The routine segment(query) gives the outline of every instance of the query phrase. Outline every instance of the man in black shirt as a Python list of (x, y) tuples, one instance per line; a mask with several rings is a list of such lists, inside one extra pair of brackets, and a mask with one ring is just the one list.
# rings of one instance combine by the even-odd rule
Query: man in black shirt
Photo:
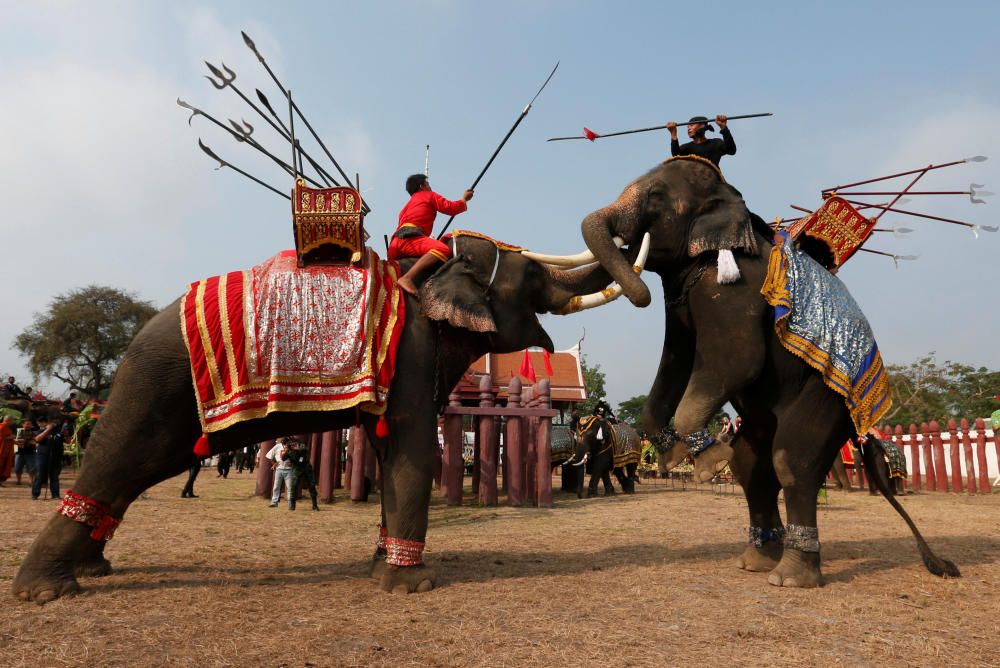
[(41, 431), (34, 439), (37, 444), (36, 457), (36, 472), (32, 486), (32, 498), (37, 501), (44, 485), (49, 484), (50, 489), (53, 499), (60, 499), (59, 477), (61, 472), (65, 440), (68, 430), (57, 420), (50, 422), (46, 417), (42, 416), (36, 420)]
[(673, 120), (666, 124), (671, 137), (671, 156), (678, 156), (693, 155), (707, 159), (718, 167), (723, 155), (734, 155), (737, 149), (730, 131), (727, 126), (727, 116), (719, 114), (715, 119), (719, 126), (722, 139), (708, 139), (704, 136), (706, 131), (715, 131), (705, 116), (696, 116), (690, 119), (687, 129), (688, 135), (693, 141), (680, 145), (677, 138), (677, 124)]
[(11, 400), (25, 399), (30, 401), (30, 395), (19, 388), (19, 387), (15, 382), (15, 378), (10, 376), (7, 383), (3, 386), (2, 391), (6, 399)]

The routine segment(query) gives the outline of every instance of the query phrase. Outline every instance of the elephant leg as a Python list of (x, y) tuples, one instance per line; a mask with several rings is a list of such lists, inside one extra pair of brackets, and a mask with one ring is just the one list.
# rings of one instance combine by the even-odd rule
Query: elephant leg
[(586, 493), (587, 498), (597, 496), (598, 492), (598, 486), (601, 479), (601, 472), (595, 469), (591, 474), (591, 476), (588, 484), (587, 495)]
[(612, 468), (610, 467), (605, 468), (601, 478), (603, 483), (605, 496), (615, 495), (616, 493), (615, 489), (611, 480), (611, 472)]
[(765, 456), (758, 456), (745, 436), (738, 433), (733, 442), (734, 452), (731, 467), (736, 478), (743, 489), (748, 505), (750, 522), (747, 546), (737, 560), (738, 566), (746, 571), (757, 572), (770, 571), (778, 564), (782, 556), (785, 531), (779, 512), (777, 499), (781, 487), (774, 470), (769, 451)]
[[(158, 366), (159, 377), (147, 369), (136, 369), (139, 364), (127, 357), (120, 367), (109, 405), (92, 436), (73, 493), (110, 507), (109, 517), (121, 519), (132, 502), (148, 488), (188, 469), (194, 460), (192, 448), (200, 432), (188, 369)], [(111, 566), (104, 556), (106, 540), (92, 538), (94, 528), (57, 513), (35, 539), (13, 582), (13, 593), (21, 599), (43, 603), (80, 590), (74, 575), (103, 575), (111, 572)], [(156, 383), (148, 382), (153, 377), (159, 378)]]
[[(408, 414), (405, 426), (390, 418), (390, 434), (384, 439), (377, 439), (376, 448), (381, 452), (384, 463), (382, 501), (386, 534), (385, 542), (386, 558), (373, 568), (373, 576), (378, 578), (380, 587), (385, 591), (396, 593), (427, 592), (435, 587), (436, 573), (423, 564), (423, 548), (427, 530), (429, 506), (434, 474), (434, 454), (438, 446), (436, 435), (436, 413), (431, 406), (423, 411), (416, 407)], [(375, 418), (366, 418), (365, 427), (369, 434), (375, 434)]]
[(846, 468), (840, 452), (838, 452), (831, 469), (834, 475), (838, 488), (850, 492), (851, 490), (851, 485), (846, 473)]
[(634, 483), (631, 477), (629, 477), (623, 467), (615, 467), (613, 471), (616, 478), (624, 493), (629, 494), (634, 494), (635, 490)]
[(784, 492), (787, 522), (784, 550), (781, 560), (768, 576), (768, 582), (776, 586), (813, 587), (822, 585), (820, 546), (817, 524), (817, 496), (835, 455), (836, 450), (853, 428), (846, 410), (840, 400), (821, 384), (817, 376), (809, 382), (804, 390), (779, 422), (773, 445), (773, 461), (776, 474)]

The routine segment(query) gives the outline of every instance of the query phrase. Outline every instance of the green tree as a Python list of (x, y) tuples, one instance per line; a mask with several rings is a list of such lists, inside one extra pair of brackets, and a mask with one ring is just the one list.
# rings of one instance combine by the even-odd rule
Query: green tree
[(617, 417), (635, 428), (641, 428), (641, 412), (647, 398), (646, 394), (633, 397), (619, 404), (617, 413)]
[(29, 370), (37, 377), (51, 377), (90, 397), (100, 397), (110, 386), (115, 370), (132, 338), (157, 311), (149, 302), (139, 300), (131, 294), (114, 288), (94, 285), (56, 296), (46, 312), (35, 314), (34, 322), (15, 338), (14, 346), (28, 361)]
[(599, 364), (592, 367), (588, 365), (585, 356), (581, 356), (581, 366), (587, 398), (583, 403), (579, 405), (580, 415), (588, 415), (592, 413), (598, 401), (605, 396), (605, 374), (602, 372)]
[(951, 417), (972, 419), (987, 416), (997, 407), (994, 397), (1000, 389), (1000, 372), (950, 361), (940, 364), (936, 361), (935, 353), (931, 352), (915, 362), (905, 365), (894, 364), (887, 367), (893, 398), (893, 406), (883, 419), (894, 424), (910, 425), (933, 420), (945, 422)]

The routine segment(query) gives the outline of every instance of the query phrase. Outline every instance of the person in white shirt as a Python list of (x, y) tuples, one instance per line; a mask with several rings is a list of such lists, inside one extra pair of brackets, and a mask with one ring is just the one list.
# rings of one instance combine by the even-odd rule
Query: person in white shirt
[(286, 494), (290, 510), (294, 509), (294, 497), (296, 493), (297, 479), (297, 472), (292, 463), (287, 457), (289, 449), (285, 438), (280, 438), (276, 444), (264, 457), (272, 461), (272, 468), (274, 472), (274, 480), (270, 505), (271, 508), (277, 507), (280, 497), (282, 484), (285, 485)]

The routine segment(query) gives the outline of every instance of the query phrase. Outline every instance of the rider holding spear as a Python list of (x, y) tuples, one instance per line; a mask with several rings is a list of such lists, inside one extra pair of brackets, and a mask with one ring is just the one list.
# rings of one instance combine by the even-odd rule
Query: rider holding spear
[(727, 116), (721, 114), (716, 116), (715, 120), (719, 127), (722, 139), (707, 139), (705, 135), (706, 131), (714, 131), (707, 118), (703, 116), (692, 117), (686, 124), (688, 136), (693, 140), (680, 146), (677, 135), (677, 128), (679, 124), (673, 121), (668, 122), (666, 126), (671, 136), (671, 156), (695, 155), (709, 160), (718, 167), (722, 156), (735, 154), (737, 149), (731, 133), (727, 126)]
[(460, 200), (449, 201), (432, 190), (426, 174), (413, 174), (406, 180), (406, 190), (411, 197), (399, 214), (399, 223), (390, 243), (388, 253), (389, 260), (397, 260), (407, 257), (420, 257), (417, 261), (398, 281), (399, 286), (409, 294), (417, 296), (417, 283), (430, 268), (447, 261), (451, 256), (451, 250), (447, 244), (431, 236), (434, 221), (438, 212), (454, 216), (467, 210), (467, 202), (473, 198), (474, 190), (467, 189)]

